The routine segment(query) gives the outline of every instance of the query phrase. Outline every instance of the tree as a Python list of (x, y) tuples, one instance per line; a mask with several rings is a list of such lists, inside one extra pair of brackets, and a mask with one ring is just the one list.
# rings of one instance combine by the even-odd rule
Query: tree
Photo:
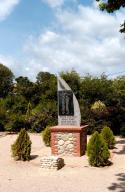
[(32, 114), (32, 106), (30, 102), (29, 102), (27, 107), (26, 116), (26, 120), (30, 120), (29, 119)]
[(51, 134), (50, 127), (46, 127), (42, 133), (42, 137), (44, 142), (46, 146), (50, 146), (51, 138)]
[(109, 125), (108, 118), (109, 114), (107, 108), (105, 104), (99, 100), (99, 101), (94, 102), (94, 104), (92, 104), (90, 114), (91, 114), (91, 118), (94, 120), (93, 123), (93, 132), (96, 131), (101, 132), (102, 128), (103, 130), (104, 125)]
[(115, 145), (115, 138), (112, 131), (109, 127), (106, 126), (102, 129), (101, 134), (107, 144), (109, 149), (113, 149)]
[(7, 109), (10, 114), (10, 112), (13, 113), (18, 114), (16, 113), (22, 114), (26, 114), (28, 102), (26, 100), (22, 95), (19, 94), (15, 95), (17, 94), (14, 94), (7, 96), (5, 100), (6, 111)]
[(21, 130), (18, 137), (17, 138), (15, 142), (11, 147), (12, 152), (12, 156), (16, 159), (14, 160), (24, 160), (22, 161), (30, 160), (31, 147), (31, 143), (30, 138), (26, 130), (25, 129), (21, 129)]
[(37, 83), (39, 84), (43, 84), (44, 82), (49, 80), (51, 76), (52, 75), (48, 72), (39, 72), (37, 75), (36, 80), (37, 78)]
[(82, 98), (83, 99), (91, 106), (94, 102), (99, 100), (103, 101), (107, 100), (112, 93), (112, 89), (111, 84), (112, 86), (112, 80), (108, 80), (106, 76), (103, 74), (102, 73), (101, 77), (94, 77), (90, 75), (88, 75), (82, 78), (81, 82), (80, 93), (80, 94)]
[(5, 100), (4, 99), (0, 99), (0, 131), (4, 131), (4, 127), (6, 120), (6, 111), (4, 103)]
[(91, 137), (87, 146), (87, 153), (89, 160), (90, 165), (93, 166), (99, 167), (100, 166), (104, 166), (108, 164), (108, 160), (110, 155), (107, 144), (106, 143), (102, 136), (97, 132), (95, 132)]
[(104, 117), (108, 115), (108, 113), (107, 108), (105, 104), (99, 100), (100, 101), (93, 102), (95, 103), (91, 106), (91, 110), (93, 114), (95, 114), (96, 117), (99, 118), (99, 119)]
[(29, 120), (31, 123), (32, 132), (33, 131), (40, 132), (45, 129), (46, 126), (55, 125), (57, 124), (57, 103), (53, 100), (51, 100), (53, 101), (44, 99), (33, 109), (32, 113), (33, 111), (33, 113)]
[(71, 88), (76, 96), (78, 100), (80, 97), (80, 77), (78, 73), (75, 71), (73, 70), (69, 72), (61, 72), (60, 75), (67, 83)]
[[(99, 5), (99, 6), (102, 11), (106, 10), (108, 13), (112, 13), (117, 10), (118, 10), (123, 7), (124, 9), (125, 5), (125, 0), (95, 0), (99, 2), (100, 2)], [(121, 26), (120, 32), (123, 33), (125, 33), (125, 21)]]
[(121, 104), (122, 107), (125, 106), (125, 76), (120, 76), (122, 77), (118, 77), (115, 79), (114, 80), (112, 85), (114, 90), (115, 98), (117, 100), (117, 104), (120, 106)]
[(35, 87), (34, 83), (30, 81), (27, 77), (23, 77), (21, 76), (15, 79), (16, 81), (15, 88), (14, 90), (15, 94), (21, 95), (28, 101), (30, 101), (32, 96), (34, 95)]
[(2, 64), (0, 64), (0, 98), (3, 98), (7, 96), (8, 94), (12, 89), (13, 84), (13, 80), (14, 76), (10, 69)]
[(18, 114), (10, 113), (12, 114), (7, 114), (7, 118), (5, 126), (5, 131), (14, 132), (18, 132), (22, 129), (21, 128), (25, 126), (25, 120), (23, 116), (23, 115), (16, 113)]
[[(115, 102), (113, 105), (115, 110), (114, 111), (113, 110), (111, 114), (113, 118), (112, 117), (111, 122), (115, 125), (111, 126), (115, 128), (114, 129), (113, 131), (115, 134), (118, 133), (120, 132), (114, 132), (116, 129), (120, 128), (120, 130), (122, 133), (122, 135), (124, 131), (125, 117), (125, 76), (120, 76), (122, 77), (119, 77), (115, 79), (114, 80), (112, 86), (114, 94), (113, 93), (112, 97)], [(114, 124), (113, 122), (114, 120)]]
[(39, 93), (42, 99), (53, 100), (57, 100), (57, 80), (55, 75), (48, 72), (39, 72), (36, 78), (37, 79), (36, 83), (39, 88), (38, 93), (38, 95)]

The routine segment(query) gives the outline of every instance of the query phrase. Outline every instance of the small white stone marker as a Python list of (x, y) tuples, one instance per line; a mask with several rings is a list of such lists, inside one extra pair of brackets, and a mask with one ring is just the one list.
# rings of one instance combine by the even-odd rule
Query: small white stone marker
[(61, 169), (64, 165), (64, 159), (61, 158), (57, 156), (46, 156), (42, 157), (42, 159), (40, 160), (40, 164), (41, 168), (50, 169), (57, 170)]

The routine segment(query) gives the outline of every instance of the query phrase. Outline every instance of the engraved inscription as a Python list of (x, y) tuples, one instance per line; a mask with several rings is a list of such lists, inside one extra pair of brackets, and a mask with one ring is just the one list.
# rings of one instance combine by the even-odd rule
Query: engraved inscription
[(61, 120), (61, 124), (64, 125), (76, 125), (76, 120), (75, 122), (74, 116), (62, 116)]

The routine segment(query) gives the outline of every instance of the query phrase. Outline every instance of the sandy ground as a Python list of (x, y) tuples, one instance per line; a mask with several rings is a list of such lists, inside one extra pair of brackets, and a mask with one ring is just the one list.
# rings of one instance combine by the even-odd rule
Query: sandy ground
[(32, 141), (32, 160), (29, 162), (19, 162), (21, 161), (15, 162), (11, 157), (10, 146), (16, 139), (17, 135), (9, 135), (0, 137), (0, 192), (105, 192), (109, 191), (120, 192), (125, 192), (125, 139), (117, 137), (117, 141), (116, 148), (112, 152), (111, 159), (113, 163), (110, 167), (98, 168), (90, 167), (87, 160), (87, 156), (79, 157), (64, 157), (65, 163), (65, 167), (58, 171), (50, 171), (40, 168), (40, 160), (42, 156), (49, 156), (51, 153), (50, 148), (45, 147), (43, 143), (40, 135), (36, 134), (29, 134)]

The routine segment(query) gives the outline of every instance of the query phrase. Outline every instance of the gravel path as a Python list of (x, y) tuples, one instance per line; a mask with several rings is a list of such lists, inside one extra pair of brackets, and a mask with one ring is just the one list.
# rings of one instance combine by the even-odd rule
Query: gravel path
[(4, 137), (0, 137), (0, 192), (105, 192), (109, 191), (113, 192), (125, 192), (125, 139), (117, 137), (117, 143), (116, 147), (113, 151), (111, 157), (113, 164), (112, 166), (101, 168), (95, 168), (88, 165), (87, 156), (79, 157), (64, 157), (65, 163), (65, 167), (58, 171), (50, 171), (40, 168), (40, 160), (42, 156), (49, 156), (51, 153), (49, 148), (45, 147), (40, 136), (37, 134), (30, 134), (32, 142), (32, 160), (29, 162), (15, 162), (11, 157), (10, 146), (16, 139), (17, 135), (8, 135)]

